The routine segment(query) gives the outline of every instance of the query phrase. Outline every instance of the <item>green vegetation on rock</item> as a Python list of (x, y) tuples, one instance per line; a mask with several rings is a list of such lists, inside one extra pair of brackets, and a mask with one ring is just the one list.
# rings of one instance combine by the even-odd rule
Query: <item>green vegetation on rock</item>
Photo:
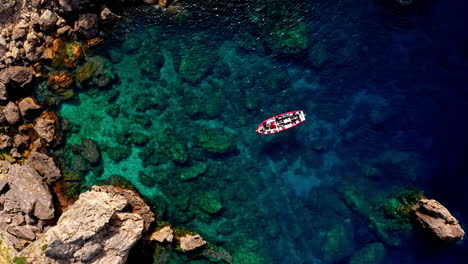
[(204, 149), (210, 152), (215, 153), (227, 153), (232, 151), (236, 149), (236, 147), (234, 139), (234, 135), (225, 131), (224, 129), (220, 128), (208, 128), (206, 129), (200, 129), (197, 135), (197, 140), (199, 145)]

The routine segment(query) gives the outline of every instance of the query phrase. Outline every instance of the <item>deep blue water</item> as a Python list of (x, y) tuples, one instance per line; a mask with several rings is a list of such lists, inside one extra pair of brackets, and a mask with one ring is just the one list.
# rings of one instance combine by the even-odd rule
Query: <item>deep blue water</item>
[[(118, 174), (133, 183), (153, 206), (160, 218), (201, 233), (207, 240), (231, 253), (235, 263), (439, 263), (464, 263), (468, 258), (467, 248), (463, 242), (447, 247), (435, 245), (414, 230), (399, 232), (383, 215), (381, 207), (388, 197), (408, 186), (424, 190), (426, 195), (441, 202), (465, 225), (467, 221), (467, 175), (468, 49), (467, 4), (462, 1), (418, 1), (410, 7), (401, 7), (390, 1), (344, 1), (293, 1), (285, 5), (271, 0), (265, 12), (265, 2), (255, 1), (208, 2), (203, 4), (177, 3), (165, 12), (149, 7), (129, 9), (123, 13), (124, 18), (106, 33), (104, 43), (95, 54), (102, 56), (114, 78), (108, 85), (100, 88), (93, 84), (83, 85), (76, 100), (62, 105), (61, 115), (81, 127), (69, 136), (67, 145), (79, 144), (80, 138), (91, 138), (98, 143), (103, 153), (103, 172), (92, 171), (85, 175), (84, 186), (97, 183)], [(272, 115), (303, 108), (307, 115), (307, 122), (293, 129), (276, 135), (264, 136), (254, 133), (258, 123)], [(127, 154), (120, 162), (110, 158), (111, 152), (120, 146)], [(210, 201), (223, 204), (221, 211), (209, 213), (204, 205)], [(366, 259), (356, 254), (366, 246), (372, 248)], [(185, 263), (188, 259), (175, 255), (169, 263)], [(268, 23), (253, 22), (262, 11)], [(219, 140), (218, 151), (210, 151), (210, 143)], [(191, 173), (199, 175), (189, 180), (181, 178)], [(147, 141), (138, 143), (139, 135)]]

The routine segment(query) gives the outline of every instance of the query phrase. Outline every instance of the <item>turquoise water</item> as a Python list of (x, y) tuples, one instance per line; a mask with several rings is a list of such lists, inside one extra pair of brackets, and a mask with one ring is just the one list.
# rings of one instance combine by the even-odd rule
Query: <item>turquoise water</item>
[[(454, 88), (458, 86), (457, 78), (463, 79), (458, 71), (445, 72), (429, 58), (439, 36), (421, 26), (428, 22), (426, 7), (405, 12), (375, 3), (342, 1), (336, 4), (272, 1), (269, 5), (260, 1), (242, 3), (234, 1), (228, 6), (213, 3), (194, 5), (178, 3), (164, 12), (152, 7), (129, 9), (123, 13), (124, 18), (106, 33), (104, 44), (95, 52), (88, 54), (87, 60), (102, 67), (102, 73), (79, 85), (75, 100), (61, 104), (60, 115), (74, 125), (67, 136), (64, 158), (68, 167), (80, 176), (81, 190), (112, 178), (125, 178), (150, 202), (160, 219), (198, 232), (213, 245), (223, 248), (232, 255), (235, 263), (394, 263), (398, 260), (407, 263), (436, 263), (450, 255), (456, 259), (461, 257), (462, 243), (422, 257), (420, 253), (426, 249), (410, 226), (384, 213), (390, 200), (407, 186), (426, 190), (426, 194), (443, 201), (445, 195), (432, 190), (430, 177), (435, 166), (432, 154), (437, 136), (427, 121), (443, 119), (443, 114), (437, 111), (443, 80), (451, 78)], [(307, 122), (280, 134), (265, 136), (255, 133), (256, 126), (263, 120), (276, 114), (301, 109), (307, 114)], [(72, 145), (80, 145), (83, 137), (97, 142), (102, 158), (99, 164), (79, 170)], [(170, 263), (189, 262), (184, 256), (173, 255)], [(463, 209), (453, 204), (453, 210), (458, 217)]]

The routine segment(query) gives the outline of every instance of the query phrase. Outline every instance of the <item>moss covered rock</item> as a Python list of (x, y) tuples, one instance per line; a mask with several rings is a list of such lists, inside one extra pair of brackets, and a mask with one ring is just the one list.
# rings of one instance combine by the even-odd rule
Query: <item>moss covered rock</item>
[(131, 153), (131, 147), (127, 146), (117, 146), (115, 147), (111, 147), (106, 150), (106, 152), (109, 158), (114, 161), (117, 162), (119, 162), (124, 159), (128, 157)]
[(207, 168), (208, 168), (207, 164), (202, 162), (198, 162), (191, 166), (183, 169), (181, 170), (180, 177), (183, 180), (190, 180), (196, 178), (206, 172)]
[(212, 153), (226, 153), (234, 151), (236, 147), (234, 135), (225, 131), (224, 129), (220, 128), (208, 128), (206, 129), (201, 129), (196, 136), (198, 145), (204, 149)]
[(179, 69), (179, 73), (181, 77), (191, 83), (195, 83), (200, 81), (203, 76), (207, 73), (217, 60), (216, 51), (210, 50), (206, 47), (202, 45), (196, 45), (189, 48), (183, 49), (183, 53), (181, 59)]
[(218, 212), (223, 208), (222, 204), (221, 199), (219, 194), (215, 192), (206, 192), (201, 194), (198, 198), (198, 203), (199, 207), (201, 210), (210, 214), (214, 214)]

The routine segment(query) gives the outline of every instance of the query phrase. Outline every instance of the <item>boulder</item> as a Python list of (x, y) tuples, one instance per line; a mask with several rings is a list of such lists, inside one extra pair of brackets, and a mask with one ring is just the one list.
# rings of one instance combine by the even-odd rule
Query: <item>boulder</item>
[(43, 182), (42, 178), (34, 168), (28, 165), (22, 165), (14, 164), (9, 167), (8, 173), (7, 177), (8, 177), (9, 190), (6, 192), (5, 197), (4, 210), (7, 212), (22, 212), (25, 214), (31, 214), (42, 220), (48, 220), (54, 218), (54, 212), (52, 196), (47, 185)]
[(20, 119), (20, 114), (18, 106), (13, 102), (10, 101), (3, 109), (3, 114), (8, 123), (14, 125), (12, 124), (16, 124)]
[(90, 39), (94, 37), (96, 37), (99, 32), (98, 25), (98, 21), (99, 19), (97, 15), (92, 13), (88, 13), (84, 14), (80, 14), (79, 17), (75, 23), (74, 29), (83, 37), (86, 39)]
[(23, 99), (18, 103), (19, 112), (20, 110), (21, 115), (25, 118), (29, 117), (34, 111), (40, 109), (41, 107), (34, 99), (30, 97), (27, 97)]
[(40, 29), (46, 32), (52, 32), (55, 28), (56, 23), (58, 19), (58, 16), (50, 10), (46, 9), (39, 18), (39, 23)]
[(93, 190), (81, 194), (76, 202), (67, 209), (60, 217), (57, 224), (46, 232), (41, 239), (37, 240), (19, 253), (19, 257), (27, 258), (28, 262), (40, 264), (71, 263), (109, 263), (118, 264), (125, 263), (130, 249), (141, 237), (144, 229), (144, 221), (140, 215), (125, 211), (128, 207), (128, 201), (123, 195), (115, 195), (93, 188)]
[(4, 82), (2, 83), (6, 85), (12, 84), (17, 85), (21, 87), (25, 86), (31, 82), (33, 78), (33, 73), (30, 69), (26, 67), (16, 66), (11, 66), (7, 68), (6, 68), (1, 71), (0, 72), (0, 82)]
[(8, 94), (7, 89), (4, 83), (0, 81), (0, 101), (4, 101), (8, 100)]
[(36, 151), (32, 151), (28, 159), (25, 164), (27, 164), (35, 168), (40, 175), (42, 175), (47, 183), (50, 184), (62, 177), (61, 173), (53, 158), (43, 153), (40, 153)]
[(64, 11), (69, 12), (76, 11), (80, 11), (90, 6), (93, 2), (92, 0), (59, 0), (58, 2)]
[(45, 141), (45, 142), (50, 143), (56, 138), (57, 130), (57, 124), (58, 120), (57, 116), (53, 113), (48, 111), (44, 111), (41, 115), (41, 116), (36, 119), (36, 124), (35, 122), (34, 128), (39, 137)]
[(101, 12), (100, 17), (103, 22), (110, 22), (115, 20), (119, 17), (117, 15), (112, 12), (109, 8), (105, 7)]
[(4, 134), (0, 134), (0, 150), (4, 150), (3, 149), (11, 147), (12, 143), (12, 141), (11, 137), (8, 137), (10, 136)]
[(173, 237), (174, 237), (172, 228), (169, 226), (165, 226), (153, 232), (150, 237), (149, 240), (154, 240), (158, 242), (162, 243), (166, 241), (170, 243), (173, 241)]
[(412, 211), (414, 214), (416, 222), (425, 230), (427, 230), (434, 235), (439, 239), (444, 242), (456, 242), (463, 239), (465, 233), (458, 222), (445, 207), (435, 200), (421, 199), (417, 204), (412, 207)]
[(189, 234), (185, 234), (185, 236), (179, 238), (180, 243), (180, 247), (183, 252), (193, 251), (197, 249), (199, 249), (205, 245), (206, 245), (206, 241), (198, 234), (193, 235)]
[(105, 192), (113, 196), (117, 195), (125, 197), (129, 204), (133, 213), (140, 215), (144, 222), (144, 230), (145, 232), (149, 229), (150, 225), (155, 219), (154, 214), (149, 207), (139, 195), (138, 193), (132, 190), (120, 188), (120, 187), (109, 185), (104, 186), (94, 186), (93, 191), (101, 192)]

